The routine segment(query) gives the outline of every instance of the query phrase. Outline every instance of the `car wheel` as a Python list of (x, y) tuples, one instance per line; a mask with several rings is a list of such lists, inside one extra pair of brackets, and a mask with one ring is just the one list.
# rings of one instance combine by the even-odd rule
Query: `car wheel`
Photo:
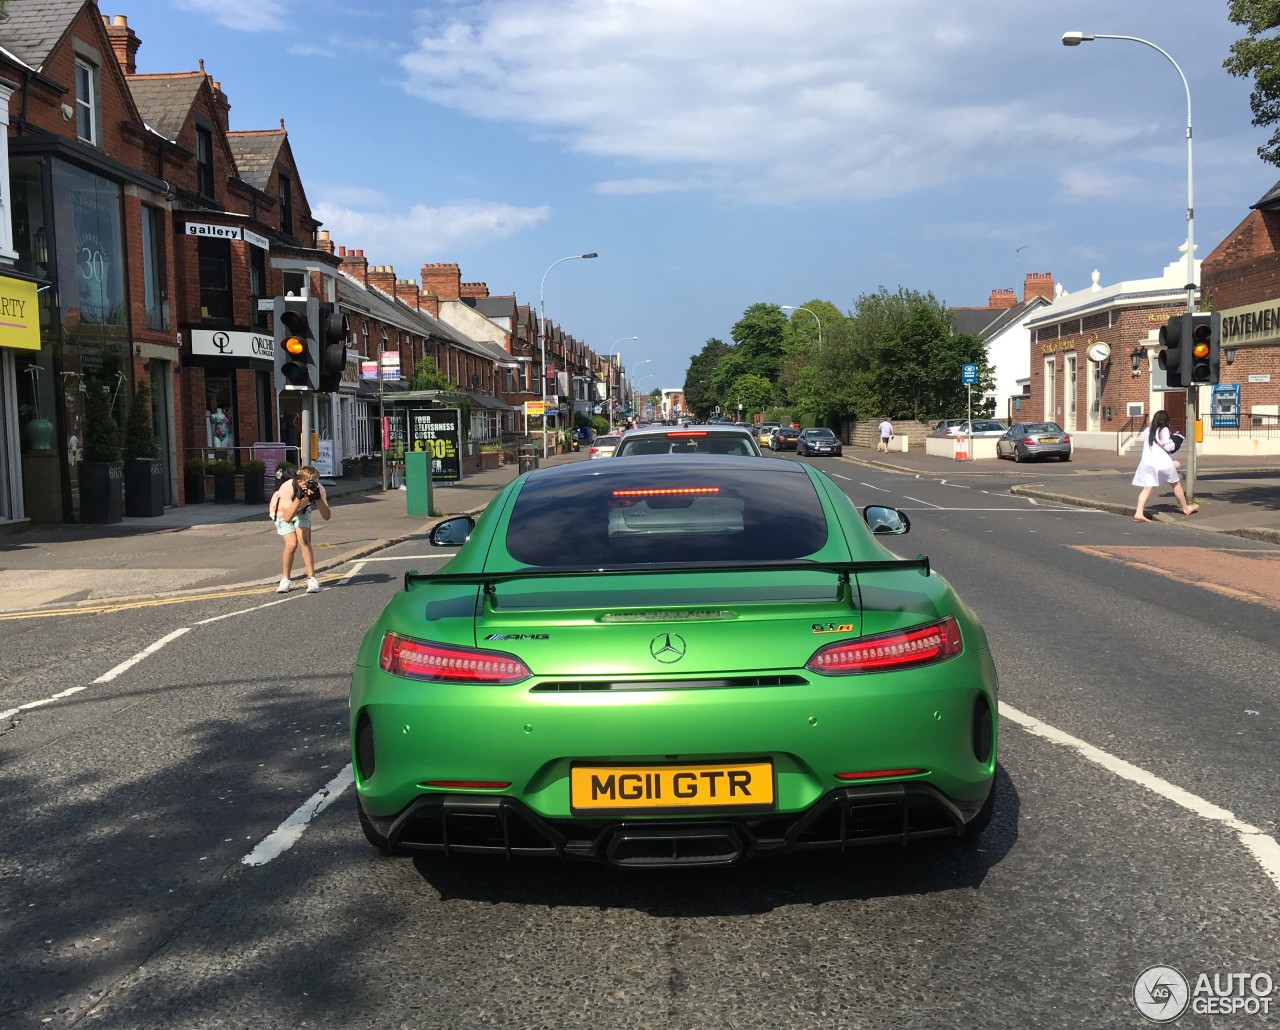
[(1015, 463), (1021, 463), (1022, 459), (1022, 455), (1020, 451), (1015, 448), (1012, 456)]
[(972, 838), (986, 830), (992, 821), (996, 808), (997, 786), (995, 778), (993, 777), (989, 795), (976, 815), (964, 827), (963, 834), (964, 838)]
[(356, 803), (361, 828), (366, 838), (370, 844), (384, 855), (389, 856), (394, 853), (386, 838), (381, 835), (372, 824), (359, 802), (358, 797)]

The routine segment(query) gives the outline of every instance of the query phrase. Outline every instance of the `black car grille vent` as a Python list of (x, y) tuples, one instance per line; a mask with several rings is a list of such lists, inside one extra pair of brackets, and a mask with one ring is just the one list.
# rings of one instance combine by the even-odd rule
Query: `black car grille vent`
[(558, 693), (671, 690), (732, 689), (804, 685), (810, 682), (803, 677), (792, 675), (771, 676), (748, 675), (744, 676), (670, 680), (558, 680), (541, 683), (531, 689), (530, 693)]

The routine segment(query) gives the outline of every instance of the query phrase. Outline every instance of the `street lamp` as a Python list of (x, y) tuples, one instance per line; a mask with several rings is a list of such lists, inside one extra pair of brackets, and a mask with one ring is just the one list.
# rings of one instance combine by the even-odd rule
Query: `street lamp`
[[(1188, 314), (1194, 313), (1195, 289), (1193, 178), (1192, 145), (1193, 141), (1191, 93), (1184, 73), (1173, 57), (1158, 45), (1146, 39), (1134, 36), (1084, 33), (1077, 31), (1068, 31), (1061, 36), (1063, 46), (1072, 47), (1097, 39), (1111, 39), (1135, 42), (1156, 50), (1173, 66), (1182, 82), (1186, 98), (1187, 122), (1185, 131), (1187, 147), (1186, 259), (1186, 310)], [(1196, 457), (1194, 425), (1198, 420), (1198, 387), (1191, 387), (1186, 392), (1188, 426), (1186, 483), (1187, 497), (1194, 502), (1195, 495)]]
[(781, 305), (782, 310), (786, 310), (803, 311), (808, 313), (814, 318), (818, 328), (818, 346), (820, 351), (822, 346), (822, 329), (820, 320), (815, 312), (806, 307), (798, 306)]
[[(638, 336), (623, 337), (614, 342), (612, 351), (606, 356), (608, 360), (608, 377), (606, 383), (608, 390), (606, 401), (606, 411), (611, 421), (613, 413), (608, 403), (614, 399), (615, 392), (613, 388), (613, 365), (612, 358), (620, 355), (620, 351), (616, 349), (618, 345), (623, 342), (638, 340)], [(622, 365), (619, 361), (619, 386), (621, 382)]]
[(595, 251), (578, 255), (572, 255), (559, 259), (551, 264), (544, 273), (540, 285), (539, 322), (538, 330), (541, 367), (541, 391), (544, 402), (543, 427), (543, 458), (548, 457), (547, 426), (547, 418), (545, 409), (546, 387), (547, 376), (546, 348), (545, 306), (544, 299), (545, 283), (547, 276), (555, 266), (566, 261), (578, 259), (593, 259), (599, 257)]

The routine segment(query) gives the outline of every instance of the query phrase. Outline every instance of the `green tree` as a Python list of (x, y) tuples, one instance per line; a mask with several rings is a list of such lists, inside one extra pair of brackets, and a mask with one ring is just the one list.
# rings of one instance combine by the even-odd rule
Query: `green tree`
[(411, 389), (416, 391), (421, 390), (453, 390), (453, 386), (434, 362), (425, 357), (415, 363), (410, 382)]
[[(1250, 95), (1250, 105), (1254, 116), (1253, 124), (1262, 127), (1274, 126), (1280, 119), (1280, 38), (1270, 32), (1280, 26), (1280, 0), (1230, 0), (1228, 14), (1230, 21), (1245, 28), (1247, 36), (1231, 45), (1231, 54), (1222, 66), (1233, 76), (1253, 79), (1254, 87)], [(1258, 156), (1272, 165), (1280, 165), (1280, 129), (1277, 129), (1266, 144), (1258, 148)]]
[(712, 385), (718, 362), (731, 350), (727, 344), (717, 338), (711, 338), (706, 341), (701, 351), (690, 359), (683, 388), (687, 408), (702, 418), (708, 417), (721, 399)]
[(737, 323), (732, 327), (731, 336), (746, 365), (746, 371), (761, 377), (773, 383), (777, 382), (784, 355), (784, 343), (789, 323), (786, 317), (776, 304), (756, 303), (747, 308)]
[(750, 421), (752, 416), (765, 410), (771, 403), (774, 392), (774, 384), (764, 377), (753, 373), (747, 373), (738, 377), (731, 386), (726, 398), (730, 409), (736, 411), (740, 403), (744, 420)]
[(149, 379), (140, 378), (127, 413), (124, 443), (124, 454), (127, 459), (154, 459), (156, 455), (156, 442), (153, 428), (151, 408), (151, 393)]

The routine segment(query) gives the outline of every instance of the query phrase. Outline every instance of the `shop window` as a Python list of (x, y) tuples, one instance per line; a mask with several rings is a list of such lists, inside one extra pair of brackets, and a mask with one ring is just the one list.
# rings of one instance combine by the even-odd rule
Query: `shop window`
[(217, 452), (216, 456), (235, 461), (236, 435), (235, 431), (234, 398), (231, 374), (205, 374), (206, 402), (206, 446)]
[(142, 209), (142, 235), (144, 298), (147, 328), (166, 331), (169, 327), (168, 308), (165, 286), (163, 215), (155, 209), (144, 205)]
[(207, 322), (229, 324), (232, 320), (231, 270), (229, 241), (201, 238), (197, 240), (199, 265), (201, 320)]
[(304, 297), (309, 295), (308, 277), (306, 272), (298, 270), (283, 270), (282, 275), (282, 287), (285, 296), (296, 297)]
[(76, 118), (77, 136), (82, 140), (93, 145), (97, 145), (97, 112), (98, 68), (78, 56), (75, 61), (76, 107)]

